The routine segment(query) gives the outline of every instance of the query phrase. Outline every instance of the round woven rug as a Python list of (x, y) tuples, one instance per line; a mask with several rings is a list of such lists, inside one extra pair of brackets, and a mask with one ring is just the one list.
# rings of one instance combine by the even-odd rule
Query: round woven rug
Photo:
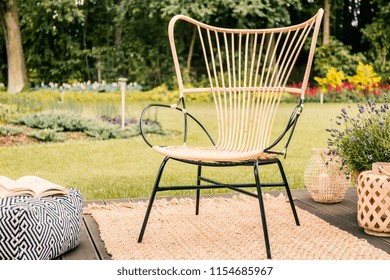
[[(184, 198), (168, 200), (164, 199), (157, 199), (154, 204), (142, 243), (137, 243), (138, 236), (146, 210), (147, 202), (140, 202), (121, 204), (99, 205), (91, 204), (84, 210), (93, 216), (97, 223), (108, 253), (116, 260), (141, 260), (158, 259), (187, 260), (222, 259), (227, 260), (266, 259), (266, 255), (258, 201), (250, 197), (240, 195), (229, 198), (218, 197), (201, 199), (199, 216), (195, 215), (195, 203), (193, 199)], [(271, 248), (272, 258), (283, 260), (317, 260), (321, 259), (332, 260), (351, 260), (390, 259), (390, 255), (385, 252), (374, 247), (365, 240), (359, 239), (348, 233), (333, 226), (313, 215), (297, 207), (298, 215), (302, 226), (296, 226), (289, 203), (284, 196), (275, 197), (265, 194), (265, 208)]]

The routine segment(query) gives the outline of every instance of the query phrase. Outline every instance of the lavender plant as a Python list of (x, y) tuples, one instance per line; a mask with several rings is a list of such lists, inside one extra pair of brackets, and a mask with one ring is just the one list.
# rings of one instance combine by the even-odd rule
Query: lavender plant
[(358, 113), (354, 113), (349, 105), (348, 109), (343, 108), (335, 121), (337, 128), (326, 129), (330, 134), (328, 141), (328, 146), (330, 153), (339, 155), (342, 159), (342, 163), (347, 166), (348, 171), (352, 174), (358, 172), (371, 169), (372, 163), (377, 162), (390, 162), (390, 113), (387, 96), (383, 104), (379, 105), (372, 101), (368, 101), (365, 105), (357, 104)]

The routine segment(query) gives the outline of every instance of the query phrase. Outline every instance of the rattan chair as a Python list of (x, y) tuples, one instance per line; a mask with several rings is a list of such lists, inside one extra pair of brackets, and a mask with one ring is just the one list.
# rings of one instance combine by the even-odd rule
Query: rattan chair
[[(173, 105), (151, 104), (145, 107), (140, 118), (141, 135), (149, 146), (165, 157), (160, 166), (140, 233), (138, 243), (142, 241), (157, 191), (196, 189), (196, 209), (194, 213), (199, 214), (199, 198), (201, 189), (227, 188), (254, 196), (258, 199), (266, 249), (267, 257), (271, 259), (271, 253), (262, 193), (262, 187), (285, 187), (296, 224), (299, 225), (299, 221), (283, 168), (278, 156), (286, 156), (287, 148), (299, 117), (302, 112), (304, 99), (319, 30), (323, 13), (321, 8), (314, 17), (300, 24), (282, 28), (262, 29), (227, 29), (204, 24), (184, 15), (173, 16), (169, 24), (168, 33), (180, 94), (177, 102)], [(183, 21), (196, 27), (198, 49), (203, 59), (204, 72), (208, 78), (208, 86), (200, 88), (188, 88), (183, 84), (182, 71), (174, 37), (174, 28), (179, 21)], [(145, 112), (153, 107), (162, 107), (180, 111), (184, 119), (184, 143), (179, 146), (158, 146), (150, 144), (143, 130)], [(211, 135), (195, 116), (186, 110), (186, 94), (209, 92), (214, 100), (218, 125), (217, 140), (214, 141)], [(169, 159), (197, 166), (196, 185), (176, 186), (160, 186), (160, 178)], [(202, 176), (202, 167), (230, 167), (233, 166), (252, 166), (254, 170), (254, 183), (235, 184), (219, 182)], [(275, 117), (278, 113), (278, 108), (282, 94), (286, 92), (298, 94), (299, 101), (286, 124), (286, 128), (276, 137), (272, 134)], [(211, 143), (202, 147), (187, 146), (188, 121), (193, 121), (205, 132)], [(276, 164), (280, 171), (282, 182), (262, 183), (259, 176), (259, 166)], [(294, 66), (298, 60), (305, 65), (303, 73), (298, 87), (288, 87), (290, 74), (295, 71)], [(280, 142), (284, 142), (280, 150), (276, 150)], [(251, 187), (256, 189), (255, 193), (247, 191)]]

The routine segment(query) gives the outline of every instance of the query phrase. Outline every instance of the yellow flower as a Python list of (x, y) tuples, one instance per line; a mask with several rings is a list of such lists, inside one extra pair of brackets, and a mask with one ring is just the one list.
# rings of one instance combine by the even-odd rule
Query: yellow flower
[(332, 86), (330, 87), (335, 88), (338, 86), (341, 86), (346, 78), (346, 77), (342, 70), (339, 71), (338, 72), (336, 68), (332, 67), (330, 67), (327, 73), (325, 78), (315, 77), (314, 78), (314, 79), (319, 85), (322, 90), (326, 93), (328, 89), (328, 86)]
[(351, 77), (348, 77), (348, 81), (351, 83), (356, 85), (358, 89), (364, 89), (368, 88), (368, 90), (371, 90), (373, 85), (378, 83), (381, 81), (381, 77), (377, 76), (377, 74), (375, 73), (372, 65), (362, 63), (360, 60), (355, 75)]

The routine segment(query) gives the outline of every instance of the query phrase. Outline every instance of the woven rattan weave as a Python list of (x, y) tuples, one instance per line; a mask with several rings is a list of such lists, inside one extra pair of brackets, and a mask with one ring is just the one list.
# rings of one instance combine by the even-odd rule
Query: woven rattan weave
[(386, 174), (380, 174), (374, 171), (363, 171), (358, 177), (358, 183), (357, 187), (358, 195), (358, 223), (367, 233), (375, 235), (390, 237), (390, 176)]
[(310, 195), (315, 201), (323, 203), (336, 203), (342, 201), (348, 188), (350, 185), (350, 178), (343, 172), (342, 167), (341, 160), (338, 156), (329, 154), (329, 149), (312, 149), (312, 156), (309, 160), (304, 173), (304, 182)]

